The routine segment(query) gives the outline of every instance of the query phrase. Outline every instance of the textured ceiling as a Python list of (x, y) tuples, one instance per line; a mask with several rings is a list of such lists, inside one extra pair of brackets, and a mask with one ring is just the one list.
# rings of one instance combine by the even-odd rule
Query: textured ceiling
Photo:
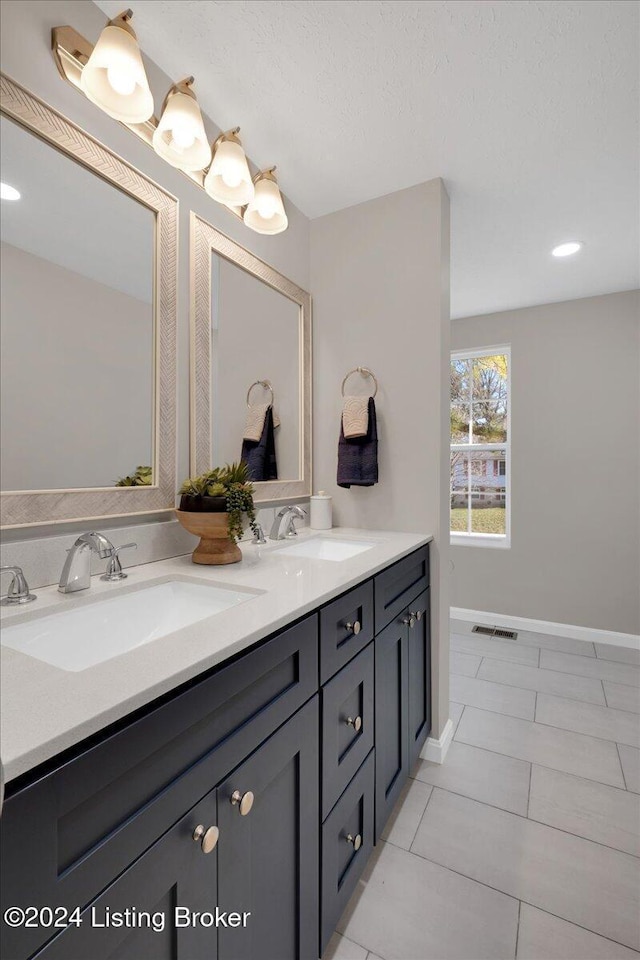
[[(638, 287), (639, 209), (638, 152), (638, 4), (633, 0), (541, 0), (445, 0), (434, 2), (319, 0), (220, 0), (146, 0), (133, 4), (136, 29), (144, 51), (175, 79), (193, 72), (204, 109), (221, 128), (241, 124), (247, 153), (260, 165), (277, 162), (283, 191), (311, 218), (442, 175), (452, 201), (452, 315), (461, 316)], [(549, 256), (551, 246), (573, 237), (586, 243), (582, 254), (561, 262)], [(121, 11), (121, 0), (102, 0), (97, 5), (112, 16)], [(154, 91), (157, 106), (165, 91)]]

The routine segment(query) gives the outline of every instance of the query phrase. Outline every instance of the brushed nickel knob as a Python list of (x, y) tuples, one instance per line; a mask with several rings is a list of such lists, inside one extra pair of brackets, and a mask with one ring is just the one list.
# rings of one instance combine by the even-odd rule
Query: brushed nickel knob
[(356, 834), (355, 837), (351, 834), (346, 835), (346, 841), (352, 844), (355, 851), (359, 850), (362, 844), (362, 837), (360, 834)]
[(196, 842), (200, 842), (203, 854), (208, 854), (214, 850), (217, 844), (219, 837), (219, 830), (217, 826), (211, 826), (207, 829), (200, 823), (195, 829), (191, 838)]
[(362, 627), (360, 622), (361, 621), (357, 620), (353, 622), (346, 622), (345, 626), (347, 630), (348, 630), (355, 635), (358, 635), (361, 631)]
[(347, 725), (353, 726), (355, 732), (359, 732), (362, 727), (362, 720), (361, 716), (356, 716), (355, 718), (347, 717), (346, 721), (345, 721)]
[(411, 629), (416, 622), (414, 614), (410, 614), (407, 616), (403, 617), (402, 621), (401, 621), (403, 625), (408, 625)]
[(230, 803), (234, 805), (239, 804), (239, 812), (241, 816), (245, 816), (249, 814), (252, 808), (254, 801), (254, 795), (250, 790), (242, 794), (237, 789), (231, 794)]
[(414, 620), (420, 622), (422, 618), (423, 614), (423, 610), (417, 610), (419, 611), (409, 613), (411, 614), (409, 615), (414, 618)]

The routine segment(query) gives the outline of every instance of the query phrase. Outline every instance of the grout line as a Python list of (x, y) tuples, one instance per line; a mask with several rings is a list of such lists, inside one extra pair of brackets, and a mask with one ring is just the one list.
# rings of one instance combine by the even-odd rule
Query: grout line
[[(406, 850), (403, 852), (411, 854), (434, 864), (452, 873), (499, 893), (512, 899), (531, 906), (559, 919), (563, 920), (590, 933), (597, 935), (610, 942), (615, 943), (629, 950), (634, 950), (626, 944), (615, 940), (559, 914), (555, 914), (534, 902), (520, 898), (511, 893), (507, 893), (504, 889), (492, 885), (454, 868), (431, 858), (415, 852)], [(386, 843), (389, 841), (381, 841)]]
[(538, 695), (538, 692), (536, 689), (535, 694), (534, 709), (534, 713), (533, 722), (536, 722), (537, 718)]
[[(629, 789), (619, 785), (600, 780), (590, 777), (586, 777), (558, 767), (553, 767), (538, 760), (533, 761), (520, 757), (500, 752), (496, 750), (460, 739), (454, 738), (455, 742), (480, 750), (484, 750), (497, 756), (503, 757), (525, 763), (534, 763), (539, 766), (585, 781), (588, 783), (596, 783), (616, 789)], [(626, 783), (623, 775), (622, 780)]]
[[(443, 862), (434, 859), (430, 856), (426, 856), (413, 850), (407, 851), (404, 852), (408, 852), (423, 859), (438, 865), (441, 867), (475, 882), (501, 893), (514, 899), (521, 899), (521, 901), (537, 908), (538, 904), (533, 901), (529, 901), (525, 899), (519, 898), (516, 894), (507, 892), (504, 888), (495, 886), (477, 878), (460, 870), (458, 870)], [(593, 844), (598, 847), (611, 850), (621, 855), (630, 857), (634, 860), (638, 860), (639, 858), (618, 849), (609, 847), (586, 838), (560, 830), (547, 824), (540, 823), (537, 821), (531, 821), (531, 822), (555, 831), (581, 840), (589, 844)], [(571, 923), (574, 923), (574, 921), (559, 914), (550, 914)], [(575, 926), (582, 926), (576, 923)], [(590, 932), (598, 933), (595, 930)], [(405, 849), (403, 848), (397, 847), (397, 849)], [(583, 927), (583, 929), (588, 929), (590, 928)], [(477, 801), (475, 802), (482, 803), (481, 801)], [(551, 911), (543, 911), (547, 913)], [(615, 943), (619, 941), (611, 941)], [(518, 816), (516, 813), (514, 816)]]
[(542, 648), (538, 648), (538, 662), (537, 666), (539, 670), (540, 667), (541, 659), (541, 652)]
[(626, 790), (628, 788), (587, 777), (556, 767), (552, 767), (537, 760), (533, 761), (527, 760), (523, 758), (493, 750), (491, 748), (462, 740), (456, 740), (457, 743), (471, 747), (474, 749), (484, 751), (501, 757), (511, 759), (523, 763), (529, 763), (584, 781), (587, 783), (597, 783), (618, 790)]
[(518, 901), (518, 906), (517, 927), (516, 934), (516, 940), (514, 954), (514, 960), (517, 960), (518, 946), (520, 926), (521, 909), (522, 905), (522, 901)]
[[(589, 737), (602, 743), (620, 743), (623, 745), (631, 747), (635, 749), (640, 749), (640, 743), (627, 743), (616, 736), (610, 737), (598, 736), (568, 727), (555, 724), (542, 720), (536, 720), (535, 722), (542, 726), (549, 728), (584, 736)], [(629, 713), (630, 716), (637, 717), (638, 715), (634, 713)], [(604, 709), (612, 709), (610, 708), (603, 708)]]
[(616, 750), (620, 767), (625, 790), (628, 792), (633, 792), (628, 789), (626, 778), (624, 771), (624, 768), (622, 764), (621, 756), (620, 755), (619, 745), (616, 741), (615, 747), (616, 745)]
[[(434, 786), (433, 793), (437, 790), (443, 793), (452, 795), (513, 816), (523, 821), (534, 823), (562, 834), (567, 835), (602, 848), (611, 850), (621, 855), (630, 857), (634, 860), (640, 860), (640, 856), (591, 838), (534, 818), (530, 818), (526, 815), (515, 812), (477, 798), (462, 794), (448, 788)], [(398, 845), (391, 842), (393, 846), (404, 849)]]
[(528, 783), (527, 804), (526, 816), (529, 820), (529, 816), (531, 793), (532, 771), (534, 763), (530, 762), (529, 767), (529, 779)]
[(601, 678), (600, 680), (600, 684), (601, 683), (604, 700), (607, 707), (609, 706), (606, 694), (606, 690), (604, 686), (604, 682)]
[(482, 665), (484, 659), (484, 655), (481, 655), (480, 660), (476, 669), (476, 671), (473, 676), (473, 679), (477, 679), (479, 671)]
[[(430, 784), (426, 785), (431, 786), (431, 790), (418, 824), (415, 831), (411, 842), (408, 849), (408, 852), (411, 852), (411, 847), (413, 844), (424, 819), (428, 807), (434, 792), (436, 788)], [(424, 783), (426, 781), (420, 781)], [(406, 849), (405, 847), (400, 849)]]
[[(636, 744), (627, 744), (613, 738), (598, 737), (592, 734), (585, 733), (568, 728), (559, 726), (542, 721), (534, 721), (504, 713), (484, 707), (479, 707), (472, 704), (467, 704), (470, 708), (479, 710), (503, 718), (514, 719), (522, 722), (531, 723), (538, 723), (539, 726), (566, 732), (603, 743), (614, 743), (619, 742), (623, 745), (631, 747), (635, 749), (640, 749)], [(626, 711), (619, 711), (629, 713), (630, 716), (637, 717), (638, 715), (634, 713)], [(459, 723), (463, 720), (461, 715)], [(476, 746), (476, 744), (468, 744), (471, 746)], [(503, 754), (506, 756), (512, 756), (509, 754)], [(514, 759), (522, 759), (515, 756)], [(579, 703), (582, 701), (571, 701)], [(594, 704), (593, 706), (603, 706)], [(489, 751), (492, 752), (500, 752), (498, 751)]]
[[(452, 872), (513, 899), (519, 899), (520, 904), (524, 903), (542, 911), (550, 915), (569, 923), (586, 931), (625, 948), (633, 951), (634, 948), (630, 947), (626, 944), (608, 937), (597, 931), (584, 926), (574, 920), (552, 912), (541, 907), (533, 901), (518, 898), (499, 887), (495, 887), (467, 874), (463, 873), (437, 861), (427, 857), (422, 858)], [(413, 855), (421, 856), (419, 853)]]
[[(542, 693), (549, 696), (554, 696), (580, 703), (584, 703), (591, 704), (595, 706), (605, 706), (601, 701), (588, 700), (575, 696), (569, 696), (565, 693), (554, 693), (544, 690), (539, 690), (534, 687), (523, 687), (503, 680), (479, 676), (472, 678), (467, 675), (455, 674), (452, 673), (451, 676), (465, 676), (466, 679), (476, 679), (518, 689), (534, 691), (538, 693)], [(562, 673), (562, 676), (571, 677), (580, 680), (592, 681), (596, 684), (604, 682), (598, 678), (592, 678), (579, 676), (574, 674)], [(525, 664), (512, 664), (515, 666), (524, 666), (534, 670), (540, 670), (547, 673), (560, 672)], [(640, 688), (638, 692), (640, 696)]]

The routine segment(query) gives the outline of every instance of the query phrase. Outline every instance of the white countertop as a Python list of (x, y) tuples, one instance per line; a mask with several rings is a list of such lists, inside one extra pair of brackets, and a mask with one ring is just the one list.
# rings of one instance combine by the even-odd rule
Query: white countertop
[(241, 604), (81, 672), (68, 672), (9, 648), (1, 647), (1, 713), (0, 752), (7, 782), (207, 670), (362, 581), (431, 540), (432, 536), (341, 528), (326, 531), (301, 530), (298, 541), (315, 536), (377, 540), (376, 546), (350, 559), (334, 562), (281, 554), (291, 541), (271, 543), (263, 547), (242, 543), (243, 561), (229, 566), (206, 566), (193, 564), (189, 555), (128, 568), (129, 578), (118, 583), (107, 583), (94, 576), (89, 590), (63, 596), (54, 585), (36, 590), (38, 599), (27, 607), (2, 608), (1, 624), (18, 623), (131, 590), (149, 582), (184, 579), (261, 592)]

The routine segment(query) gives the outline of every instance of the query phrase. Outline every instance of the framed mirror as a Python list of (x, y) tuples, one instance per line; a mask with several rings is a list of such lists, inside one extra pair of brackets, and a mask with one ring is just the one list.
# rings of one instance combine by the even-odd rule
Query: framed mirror
[(219, 465), (243, 459), (249, 466), (257, 503), (302, 499), (311, 494), (311, 298), (307, 292), (191, 212), (192, 371), (191, 382), (191, 472), (194, 476)]
[(1, 238), (2, 306), (0, 317), (1, 524), (10, 527), (166, 511), (176, 504), (176, 290), (177, 200), (8, 78), (1, 76), (0, 143), (5, 197), (2, 201)]

